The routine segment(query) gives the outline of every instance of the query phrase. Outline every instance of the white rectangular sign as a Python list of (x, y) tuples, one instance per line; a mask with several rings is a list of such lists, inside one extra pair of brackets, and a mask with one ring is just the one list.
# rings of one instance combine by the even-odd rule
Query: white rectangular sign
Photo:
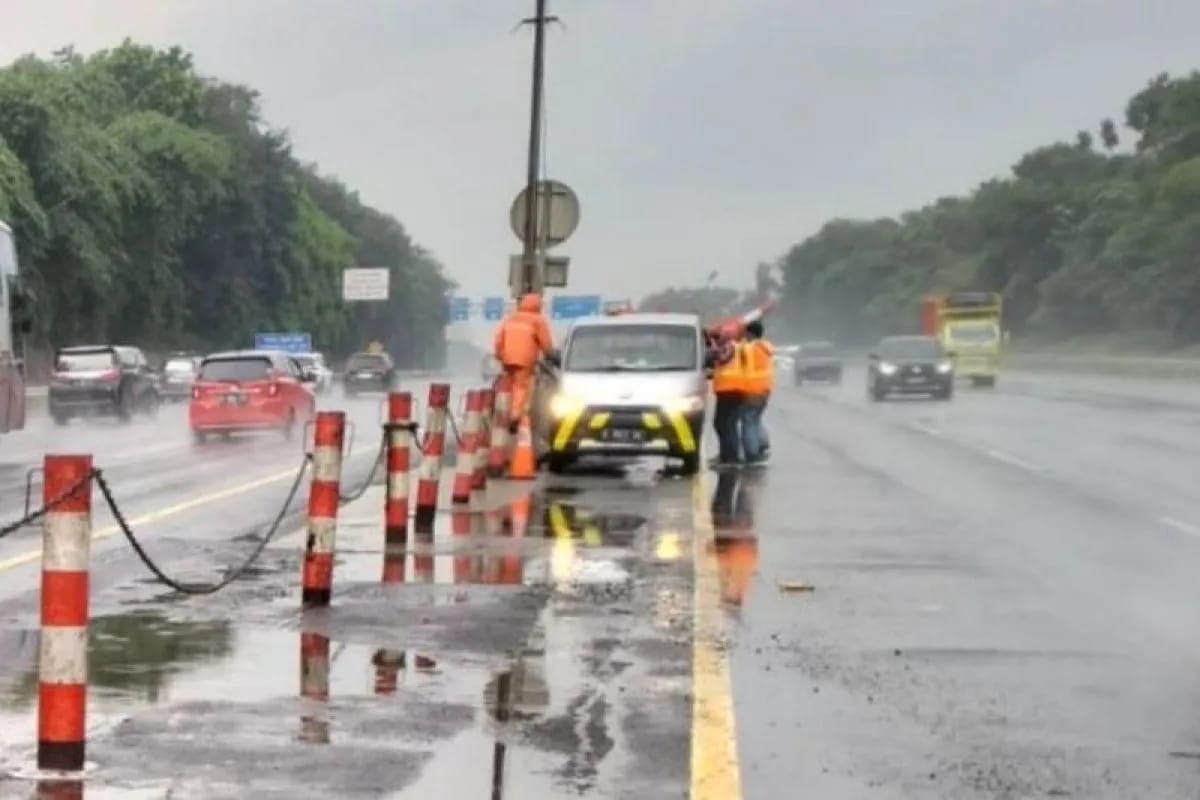
[(343, 285), (343, 300), (348, 301), (386, 301), (389, 296), (389, 283), (390, 269), (386, 268), (352, 268), (344, 270)]

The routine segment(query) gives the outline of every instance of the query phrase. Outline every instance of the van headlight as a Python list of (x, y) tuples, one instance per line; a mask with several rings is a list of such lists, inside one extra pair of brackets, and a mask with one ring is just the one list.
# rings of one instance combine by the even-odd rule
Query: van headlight
[(939, 373), (945, 374), (951, 372), (953, 368), (953, 362), (949, 360), (940, 362), (937, 366), (937, 369)]
[(705, 407), (705, 398), (701, 395), (690, 395), (672, 399), (664, 403), (664, 409), (669, 413), (693, 414), (702, 411)]
[(582, 411), (584, 404), (578, 397), (560, 392), (551, 397), (549, 408), (551, 416), (556, 419), (561, 419), (571, 414)]
[(897, 371), (897, 366), (887, 362), (880, 362), (878, 366), (879, 372), (884, 375), (894, 375)]

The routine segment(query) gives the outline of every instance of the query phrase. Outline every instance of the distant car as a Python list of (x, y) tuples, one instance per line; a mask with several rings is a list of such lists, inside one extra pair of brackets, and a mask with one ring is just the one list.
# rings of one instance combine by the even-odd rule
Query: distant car
[(164, 364), (159, 385), (160, 395), (163, 399), (181, 401), (190, 398), (192, 387), (199, 369), (202, 357), (198, 355), (184, 354), (177, 354), (168, 358)]
[(393, 386), (395, 371), (391, 358), (385, 353), (364, 352), (355, 354), (348, 360), (343, 378), (343, 384), (346, 395), (351, 397), (363, 391), (389, 391)]
[(867, 386), (869, 398), (880, 402), (892, 394), (924, 394), (948, 401), (953, 395), (954, 367), (950, 354), (946, 353), (936, 338), (925, 336), (895, 336), (882, 339), (869, 357)]
[(796, 353), (794, 364), (794, 384), (799, 385), (806, 381), (816, 381), (840, 384), (843, 373), (843, 362), (834, 345), (826, 340), (801, 344)]
[(72, 417), (113, 416), (123, 421), (130, 421), (138, 412), (152, 417), (158, 410), (159, 396), (155, 378), (141, 350), (134, 347), (107, 345), (61, 347), (55, 354), (55, 371), (48, 387), (47, 402), (50, 415), (57, 424), (66, 424)]
[(294, 358), (285, 353), (273, 351), (233, 351), (209, 355), (203, 359), (193, 388), (189, 411), (189, 422), (195, 441), (202, 442), (211, 434), (228, 435), (238, 431), (277, 430), (290, 440), (297, 428), (312, 418), (315, 411), (315, 397), (309, 386), (315, 376), (304, 370)]
[(301, 367), (312, 372), (314, 376), (313, 388), (315, 392), (320, 393), (328, 392), (332, 385), (333, 374), (326, 364), (323, 354), (318, 352), (311, 352), (307, 353), (296, 353), (293, 357), (299, 363)]

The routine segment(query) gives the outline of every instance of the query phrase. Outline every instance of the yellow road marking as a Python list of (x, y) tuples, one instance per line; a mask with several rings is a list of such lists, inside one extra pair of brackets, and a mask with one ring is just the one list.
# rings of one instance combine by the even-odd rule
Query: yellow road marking
[(704, 473), (694, 480), (692, 501), (694, 570), (693, 691), (690, 773), (690, 799), (695, 800), (740, 800), (742, 795), (736, 737), (736, 727), (727, 651), (721, 645), (725, 626), (720, 604), (720, 583), (714, 545), (714, 536), (708, 504), (710, 476)]
[[(153, 523), (217, 501), (232, 497), (275, 483), (294, 478), (299, 467), (293, 468), (192, 498), (170, 506), (127, 519), (128, 524), (132, 527)], [(43, 557), (41, 547), (0, 561), (0, 572), (38, 561)], [(111, 525), (94, 531), (92, 535), (92, 541), (97, 541), (112, 537), (121, 532), (119, 526)], [(360, 449), (348, 455), (348, 459), (363, 455), (367, 451)], [(93, 504), (95, 509), (95, 498)]]
[[(297, 469), (293, 468), (200, 496), (160, 509), (127, 520), (131, 527), (153, 523), (213, 502), (242, 494), (267, 485), (295, 477)], [(38, 548), (19, 555), (0, 561), (0, 572), (40, 560), (42, 555), (42, 549)], [(92, 542), (109, 538), (121, 532), (120, 526), (111, 525), (94, 531), (92, 535)]]

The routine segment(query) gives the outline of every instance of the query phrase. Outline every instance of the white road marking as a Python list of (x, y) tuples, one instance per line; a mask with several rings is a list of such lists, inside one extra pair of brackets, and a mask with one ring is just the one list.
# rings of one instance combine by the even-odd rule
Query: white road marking
[(1178, 531), (1194, 537), (1200, 538), (1200, 528), (1187, 522), (1168, 516), (1159, 517), (1159, 522)]
[(1027, 471), (1038, 473), (1042, 473), (1046, 471), (1043, 467), (999, 450), (989, 448), (982, 450), (986, 455), (996, 460)]
[(942, 436), (941, 432), (937, 429), (925, 423), (919, 422), (913, 422), (908, 426), (913, 430), (934, 437), (941, 438)]

